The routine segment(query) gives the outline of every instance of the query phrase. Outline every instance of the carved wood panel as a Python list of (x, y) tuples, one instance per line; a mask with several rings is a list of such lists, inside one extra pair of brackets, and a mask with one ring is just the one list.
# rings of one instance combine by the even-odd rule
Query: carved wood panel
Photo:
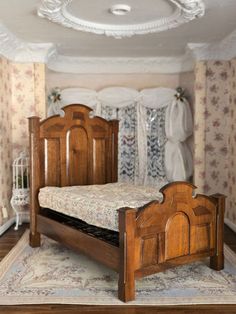
[(107, 150), (106, 139), (102, 138), (94, 138), (93, 141), (93, 183), (96, 184), (106, 183), (107, 180), (106, 175), (106, 168), (107, 162), (106, 158), (107, 154)]
[(202, 225), (197, 225), (192, 227), (191, 230), (191, 239), (192, 237), (191, 246), (191, 253), (197, 253), (210, 250), (210, 246), (211, 239), (210, 234), (211, 228), (210, 224), (204, 224)]
[(177, 213), (177, 214), (169, 218), (166, 226), (165, 239), (165, 260), (171, 259), (176, 257), (183, 256), (189, 254), (190, 240), (190, 226), (188, 217), (185, 214), (181, 213)]
[(154, 236), (147, 237), (142, 239), (141, 259), (142, 268), (143, 267), (149, 266), (157, 264), (158, 260), (158, 239), (157, 235), (152, 235)]
[(137, 274), (150, 274), (157, 270), (160, 265), (166, 262), (171, 264), (175, 259), (179, 258), (184, 260), (191, 259), (191, 255), (202, 254), (209, 254), (214, 250), (215, 246), (216, 218), (216, 205), (210, 198), (202, 195), (193, 196), (193, 192), (194, 186), (185, 182), (177, 182), (166, 186), (162, 191), (164, 195), (162, 202), (154, 201), (145, 206), (137, 212), (136, 223), (136, 250), (140, 253), (136, 258), (135, 265)]
[(45, 187), (46, 186), (56, 186), (60, 185), (60, 141), (56, 138), (52, 138), (50, 139), (46, 139), (42, 141), (41, 142), (41, 151), (43, 151), (44, 160), (42, 164), (44, 168), (43, 175), (44, 175), (43, 179)]
[[(39, 140), (43, 143), (40, 148), (39, 160), (40, 174), (43, 174), (40, 178), (40, 187), (48, 185), (61, 186), (95, 184), (102, 184), (117, 181), (117, 171), (118, 121), (108, 121), (98, 117), (90, 118), (89, 112), (93, 110), (83, 105), (71, 105), (64, 107), (65, 117), (54, 116), (42, 121), (39, 125)], [(31, 118), (35, 120), (38, 124), (38, 118)]]
[(68, 185), (84, 185), (88, 184), (88, 179), (89, 157), (89, 153), (88, 155), (89, 147), (88, 138), (86, 130), (82, 127), (75, 127), (67, 131), (66, 138), (66, 164), (68, 181)]

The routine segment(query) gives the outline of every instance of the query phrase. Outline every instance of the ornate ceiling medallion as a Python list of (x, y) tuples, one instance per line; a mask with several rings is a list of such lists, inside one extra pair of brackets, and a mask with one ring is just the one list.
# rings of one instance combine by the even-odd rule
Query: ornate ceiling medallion
[(129, 13), (131, 11), (131, 7), (129, 5), (123, 4), (117, 4), (115, 5), (111, 5), (113, 6), (109, 9), (110, 10), (108, 11), (114, 15), (125, 15)]
[(175, 28), (196, 18), (204, 15), (205, 11), (205, 6), (203, 0), (166, 0), (166, 2), (174, 7), (174, 11), (170, 16), (158, 18), (155, 20), (133, 24), (134, 23), (126, 24), (112, 24), (93, 22), (74, 15), (69, 12), (68, 7), (75, 0), (42, 0), (37, 12), (40, 17), (46, 18), (53, 22), (58, 23), (64, 26), (81, 31), (89, 32), (108, 36), (112, 36), (116, 38), (130, 37), (134, 35), (140, 35), (161, 32), (173, 28)]

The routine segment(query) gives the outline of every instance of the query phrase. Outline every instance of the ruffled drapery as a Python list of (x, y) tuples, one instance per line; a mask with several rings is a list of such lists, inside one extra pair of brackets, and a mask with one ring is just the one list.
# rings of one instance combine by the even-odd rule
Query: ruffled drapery
[(192, 153), (186, 141), (193, 132), (193, 121), (190, 107), (186, 99), (181, 100), (176, 97), (176, 91), (168, 88), (159, 88), (145, 89), (139, 92), (138, 90), (122, 87), (109, 87), (97, 92), (93, 90), (82, 88), (70, 88), (62, 90), (61, 95), (61, 101), (57, 107), (62, 107), (71, 103), (85, 104), (93, 109), (96, 115), (102, 116), (107, 119), (117, 119), (120, 121), (119, 128), (119, 154), (118, 158), (119, 162), (119, 180), (139, 184), (153, 185), (168, 181), (176, 181), (187, 180), (192, 176), (193, 168)]

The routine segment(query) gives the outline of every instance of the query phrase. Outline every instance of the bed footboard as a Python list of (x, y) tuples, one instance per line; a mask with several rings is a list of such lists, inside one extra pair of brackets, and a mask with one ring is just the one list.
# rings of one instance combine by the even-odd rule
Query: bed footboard
[(161, 191), (163, 194), (163, 200), (161, 203), (154, 201), (139, 210), (126, 208), (119, 211), (120, 247), (119, 298), (125, 302), (135, 299), (135, 279), (156, 273), (172, 267), (202, 259), (206, 257), (210, 257), (210, 267), (216, 270), (220, 270), (224, 267), (223, 248), (223, 224), (225, 197), (219, 194), (209, 197), (202, 195), (193, 196), (194, 185), (184, 182), (174, 182), (164, 187)]

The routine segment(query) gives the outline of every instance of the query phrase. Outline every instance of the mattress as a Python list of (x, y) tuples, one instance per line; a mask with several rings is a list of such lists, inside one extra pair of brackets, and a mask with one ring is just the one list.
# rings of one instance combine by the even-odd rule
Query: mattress
[(48, 208), (61, 213), (83, 220), (89, 224), (108, 229), (118, 231), (118, 213), (117, 209), (124, 207), (138, 208), (153, 200), (159, 200), (163, 197), (159, 191), (159, 187), (136, 186), (131, 184), (123, 183), (111, 183), (103, 185), (75, 186), (65, 187), (45, 187), (40, 189), (39, 196), (39, 203), (41, 207)]

